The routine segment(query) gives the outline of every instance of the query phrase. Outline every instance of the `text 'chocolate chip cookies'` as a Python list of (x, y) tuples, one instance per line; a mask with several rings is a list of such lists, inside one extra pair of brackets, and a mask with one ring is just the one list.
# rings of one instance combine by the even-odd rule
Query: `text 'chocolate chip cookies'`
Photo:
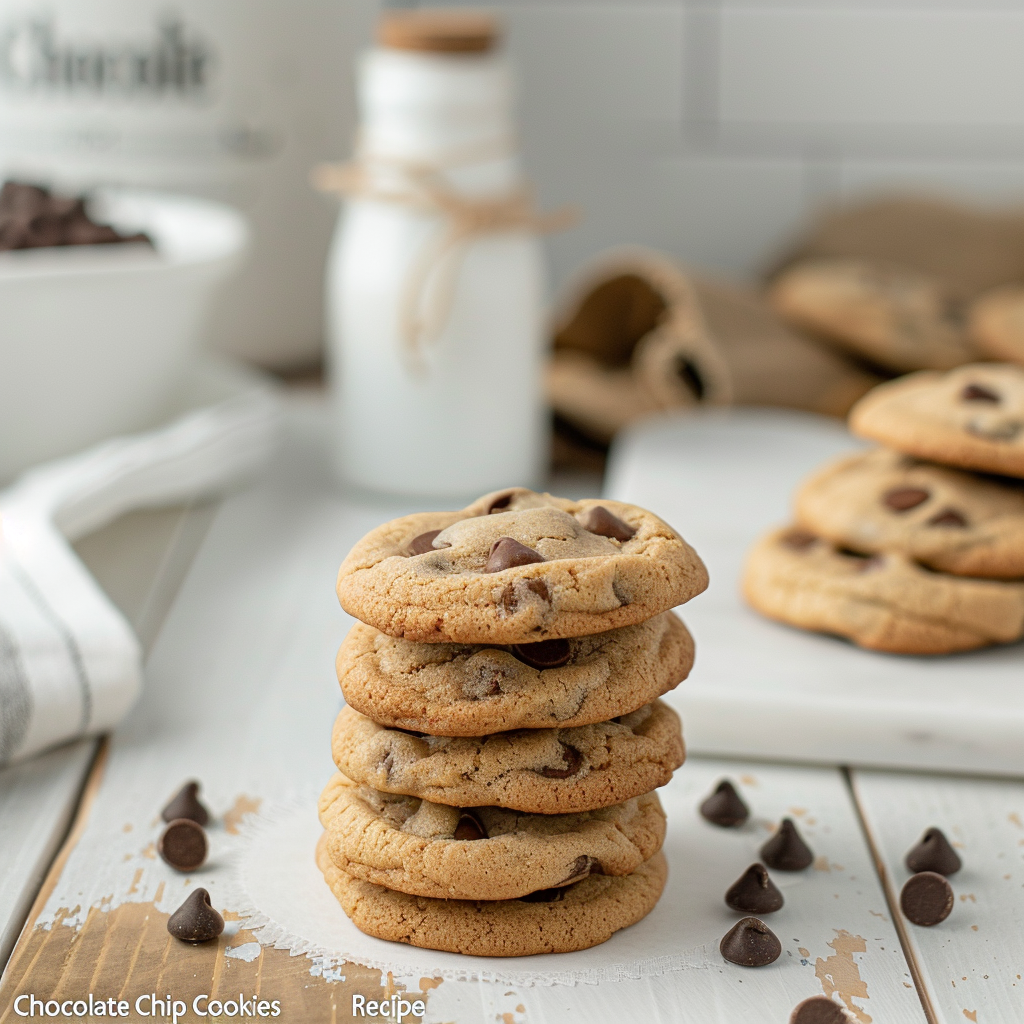
[(460, 512), (415, 514), (381, 526), (355, 545), (340, 569), (337, 591), (344, 609), (360, 620), (342, 644), (336, 668), (347, 704), (335, 722), (331, 748), (339, 772), (320, 797), (320, 817), (325, 829), (315, 856), (329, 886), (356, 927), (373, 936), (429, 948), (486, 956), (516, 956), (579, 950), (600, 943), (649, 914), (665, 885), (664, 814), (653, 790), (667, 783), (685, 756), (679, 717), (658, 698), (683, 681), (693, 664), (693, 640), (670, 609), (705, 589), (708, 576), (697, 554), (666, 523), (636, 506), (597, 500), (573, 502), (517, 487), (486, 496)]

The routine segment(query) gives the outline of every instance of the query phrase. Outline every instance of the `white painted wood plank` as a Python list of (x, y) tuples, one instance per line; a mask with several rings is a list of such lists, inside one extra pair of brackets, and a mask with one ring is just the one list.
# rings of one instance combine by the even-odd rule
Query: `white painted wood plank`
[(940, 826), (963, 859), (963, 868), (949, 879), (956, 895), (954, 909), (945, 922), (927, 929), (905, 922), (906, 934), (939, 1022), (961, 1024), (966, 1020), (987, 1024), (1003, 1024), (1024, 1019), (1024, 939), (1020, 923), (1024, 916), (1024, 782), (860, 771), (853, 773), (854, 789), (896, 897), (910, 874), (902, 860), (927, 827)]

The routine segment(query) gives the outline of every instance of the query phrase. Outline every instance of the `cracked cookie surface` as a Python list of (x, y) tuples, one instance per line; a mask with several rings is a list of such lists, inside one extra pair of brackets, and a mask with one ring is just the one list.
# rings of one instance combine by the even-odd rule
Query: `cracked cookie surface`
[(569, 727), (596, 723), (629, 713), (668, 692), (688, 675), (694, 659), (693, 641), (684, 624), (668, 611), (642, 623), (587, 636), (500, 647), (458, 644), (425, 644), (394, 638), (362, 623), (351, 628), (336, 658), (338, 676), (347, 704), (380, 724), (443, 736), (475, 736), (518, 729)]
[(801, 528), (790, 527), (771, 532), (756, 543), (749, 554), (743, 580), (743, 593), (750, 604), (765, 616), (804, 629), (840, 635), (867, 649), (906, 654), (944, 654), (1018, 640), (1024, 633), (1024, 584), (959, 577), (929, 571), (894, 551), (867, 557), (853, 554)]
[(575, 502), (518, 488), (488, 494), (459, 512), (420, 513), (396, 519), (368, 533), (349, 553), (338, 572), (337, 593), (345, 611), (389, 635), (420, 642), (517, 643), (587, 635), (643, 621), (690, 599), (707, 587), (707, 572), (697, 553), (665, 522), (637, 506), (600, 499)]
[(1024, 368), (1007, 364), (978, 364), (965, 365), (946, 373), (923, 371), (880, 385), (865, 396), (852, 408), (848, 422), (853, 433), (916, 457), (962, 468), (1024, 478)]
[(929, 567), (959, 575), (1007, 579), (1024, 578), (1024, 488), (926, 462), (886, 449), (878, 449), (842, 458), (817, 472), (802, 484), (795, 497), (796, 521), (812, 532), (860, 552), (899, 551)]
[(332, 891), (356, 927), (370, 936), (420, 947), (481, 956), (518, 956), (576, 951), (598, 945), (619, 930), (636, 923), (653, 909), (664, 887), (668, 865), (660, 851), (627, 876), (591, 876), (564, 889), (548, 890), (525, 899), (486, 901), (441, 899), (405, 894), (355, 878), (337, 867), (329, 857), (325, 833), (317, 847), (317, 863)]
[(350, 780), (384, 792), (407, 795), (457, 807), (494, 806), (540, 814), (570, 813), (593, 810), (622, 802), (666, 784), (685, 757), (679, 717), (663, 701), (657, 701), (615, 720), (575, 728), (520, 730), (473, 738), (436, 737), (383, 727), (348, 707), (342, 709), (333, 728), (332, 747), (335, 764)]
[(320, 819), (327, 832), (327, 851), (334, 865), (356, 878), (402, 892), (435, 898), (481, 900), (516, 899), (540, 890), (569, 885), (593, 874), (628, 875), (661, 849), (665, 833), (665, 817), (656, 793), (650, 793), (601, 810), (572, 814), (536, 815), (489, 806), (467, 810), (387, 793), (356, 785), (339, 773), (330, 782), (320, 798)]

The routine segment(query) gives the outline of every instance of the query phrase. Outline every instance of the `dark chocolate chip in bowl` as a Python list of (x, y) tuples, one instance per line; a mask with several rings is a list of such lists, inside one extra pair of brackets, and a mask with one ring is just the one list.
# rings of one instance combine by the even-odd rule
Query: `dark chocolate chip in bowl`
[(603, 506), (598, 505), (590, 508), (578, 517), (580, 523), (588, 532), (624, 542), (630, 540), (636, 533), (636, 529), (632, 527), (610, 512)]
[(565, 779), (577, 774), (583, 765), (583, 756), (577, 749), (559, 740), (562, 750), (562, 756), (566, 767), (544, 767), (539, 770), (539, 774), (546, 778), (557, 779)]
[(961, 392), (961, 399), (965, 401), (976, 401), (997, 404), (1001, 401), (1000, 395), (993, 390), (983, 385), (973, 383), (965, 386)]
[(804, 1000), (794, 1008), (789, 1019), (789, 1024), (849, 1024), (851, 1018), (839, 1004), (825, 996), (819, 995)]
[(964, 528), (968, 526), (968, 522), (965, 516), (956, 510), (947, 508), (941, 511), (928, 520), (928, 526), (935, 526), (953, 528)]
[(167, 930), (174, 937), (185, 942), (196, 943), (208, 941), (219, 936), (224, 931), (224, 921), (222, 916), (212, 907), (208, 891), (204, 888), (197, 888), (170, 917), (167, 922)]
[(901, 512), (910, 510), (927, 501), (931, 496), (929, 491), (923, 488), (907, 487), (892, 488), (884, 494), (883, 499), (884, 504), (895, 511)]
[[(428, 531), (417, 536), (408, 544), (406, 551), (409, 556), (416, 556), (434, 550), (433, 542), (442, 530), (434, 530)], [(451, 545), (441, 545), (448, 548)]]
[(489, 838), (483, 825), (475, 815), (464, 811), (461, 815), (454, 832), (454, 839), (462, 841), (472, 841)]
[(796, 551), (803, 551), (808, 549), (818, 542), (818, 537), (809, 531), (798, 528), (793, 528), (781, 536), (780, 541), (784, 546)]
[(912, 875), (904, 885), (900, 895), (900, 905), (905, 917), (916, 925), (928, 927), (933, 926), (943, 921), (949, 916), (954, 904), (954, 896), (952, 888), (944, 876), (934, 871), (924, 871)]
[(729, 962), (743, 966), (754, 967), (767, 965), (778, 959), (782, 950), (780, 941), (765, 923), (753, 917), (747, 917), (738, 922), (722, 939), (720, 945), (721, 955)]
[(199, 783), (195, 781), (188, 781), (162, 810), (161, 815), (165, 822), (169, 822), (179, 819), (188, 819), (201, 826), (206, 826), (209, 821), (209, 812), (198, 799)]
[(918, 843), (906, 853), (905, 864), (909, 870), (916, 873), (926, 871), (935, 872), (945, 876), (955, 874), (962, 866), (962, 861), (941, 830), (932, 826), (926, 830)]
[(749, 809), (728, 779), (723, 779), (718, 784), (714, 792), (700, 804), (700, 814), (710, 822), (721, 827), (735, 827), (743, 824), (749, 816)]
[(725, 902), (731, 909), (748, 914), (765, 914), (774, 912), (780, 909), (784, 903), (783, 895), (771, 880), (764, 865), (760, 863), (754, 863), (744, 873), (725, 893)]
[(527, 644), (516, 644), (511, 646), (511, 653), (519, 660), (532, 667), (542, 670), (561, 666), (567, 663), (572, 655), (568, 639), (551, 639)]
[(761, 857), (766, 866), (775, 870), (790, 871), (798, 871), (810, 866), (815, 856), (800, 835), (791, 818), (783, 818), (776, 832), (761, 848)]
[(174, 869), (183, 872), (189, 872), (197, 869), (205, 862), (208, 851), (208, 843), (203, 827), (188, 819), (177, 819), (172, 821), (165, 827), (158, 840), (157, 851), (163, 860)]
[(488, 573), (500, 572), (506, 569), (536, 563), (544, 562), (545, 558), (537, 551), (509, 537), (502, 537), (493, 543), (488, 556), (484, 571)]

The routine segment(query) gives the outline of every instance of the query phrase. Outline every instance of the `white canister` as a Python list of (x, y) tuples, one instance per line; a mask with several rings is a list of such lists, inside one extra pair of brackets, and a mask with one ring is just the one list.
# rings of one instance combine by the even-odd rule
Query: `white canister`
[(73, 191), (100, 185), (127, 185), (189, 194), (228, 203), (244, 211), (252, 228), (251, 256), (244, 270), (215, 301), (208, 334), (215, 348), (273, 365), (303, 364), (319, 356), (323, 341), (323, 270), (334, 220), (332, 206), (309, 186), (310, 166), (343, 154), (355, 122), (352, 63), (369, 38), (378, 0), (69, 0), (0, 0), (0, 171)]
[(329, 357), (336, 411), (336, 449), (340, 474), (347, 483), (372, 491), (411, 495), (470, 496), (513, 484), (537, 484), (546, 463), (547, 425), (541, 389), (545, 280), (543, 258), (514, 145), (511, 78), (505, 60), (494, 49), (494, 24), (470, 16), (394, 13), (382, 22), (380, 45), (364, 56), (359, 71), (360, 147), (347, 180), (349, 197), (336, 233), (327, 273)]

